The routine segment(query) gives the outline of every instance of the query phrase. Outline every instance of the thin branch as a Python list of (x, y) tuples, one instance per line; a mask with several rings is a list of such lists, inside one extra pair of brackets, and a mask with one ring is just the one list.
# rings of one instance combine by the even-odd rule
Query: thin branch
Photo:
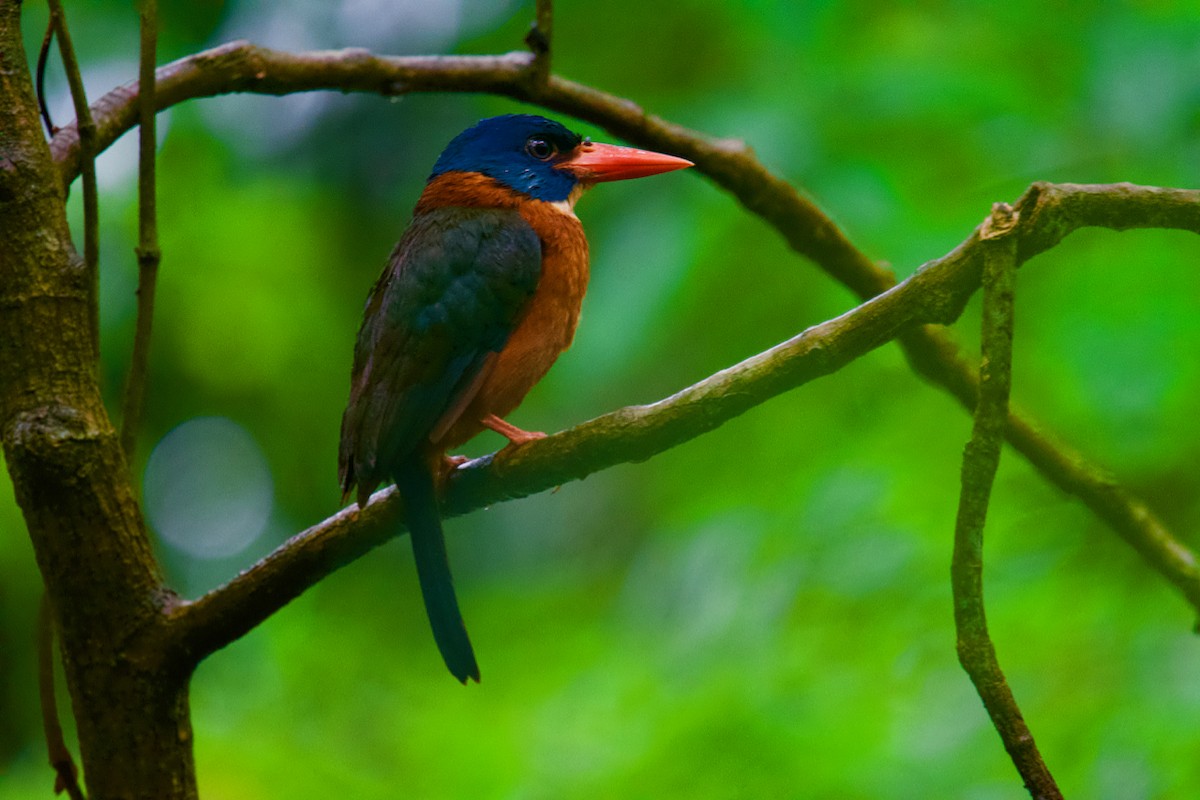
[(983, 533), (994, 477), (999, 463), (1007, 417), (1011, 380), (1014, 287), (1017, 268), (1017, 237), (1011, 235), (1017, 221), (1016, 211), (1006, 204), (997, 204), (979, 236), (984, 260), (982, 343), (979, 399), (971, 438), (963, 452), (962, 483), (954, 540), (952, 579), (958, 657), (982, 700), (1005, 747), (1032, 797), (1044, 800), (1062, 797), (1038, 750), (998, 662), (988, 631), (982, 592)]
[[(160, 111), (187, 100), (239, 92), (278, 95), (317, 90), (359, 91), (391, 96), (415, 92), (487, 92), (512, 96), (530, 86), (527, 77), (535, 58), (530, 53), (516, 52), (498, 56), (420, 56), (398, 57), (378, 56), (360, 48), (292, 54), (256, 46), (246, 41), (235, 41), (174, 61), (156, 69), (156, 105)], [(94, 107), (100, 152), (138, 123), (137, 81), (118, 87), (97, 100)], [(66, 185), (79, 173), (78, 133), (72, 124), (60, 129), (50, 144)]]
[(59, 129), (53, 124), (46, 100), (45, 85), (45, 74), (50, 50), (53, 40), (55, 25), (53, 15), (47, 22), (47, 26), (39, 52), (36, 68), (36, 93), (40, 113), (49, 136), (53, 137)]
[[(544, 85), (528, 80), (536, 59), (526, 52), (495, 56), (381, 57), (359, 49), (290, 54), (235, 41), (158, 68), (156, 105), (160, 110), (189, 99), (235, 92), (281, 94), (320, 89), (375, 92), (385, 95), (433, 91), (494, 93), (533, 103), (587, 120), (642, 147), (677, 153), (777, 229), (795, 251), (807, 257), (862, 298), (872, 297), (896, 284), (893, 276), (856, 249), (828, 217), (787, 182), (770, 173), (742, 142), (711, 139), (648, 114), (632, 102), (551, 75)], [(1011, 444), (1053, 484), (1077, 496), (1182, 592), (1200, 613), (1200, 576), (1195, 555), (1176, 538), (1142, 501), (1117, 484), (1109, 474), (1046, 435), (1029, 417), (1011, 412), (1006, 433)], [(1017, 205), (1032, 204), (1054, 216), (1057, 227), (1048, 223), (1018, 245), (1023, 261), (1080, 227), (1166, 227), (1200, 232), (1200, 205), (1195, 192), (1127, 186), (1129, 197), (1109, 210), (1124, 188), (1034, 184)], [(974, 409), (978, 393), (977, 374), (951, 338), (935, 328), (914, 328), (899, 339), (916, 372), (950, 392), (965, 408)], [(108, 93), (94, 104), (101, 150), (136, 123), (137, 88), (133, 83)], [(79, 150), (75, 128), (67, 126), (50, 143), (67, 185), (79, 170)]]
[(121, 442), (127, 461), (132, 462), (143, 415), (148, 378), (149, 351), (152, 328), (158, 268), (161, 260), (157, 232), (156, 191), (156, 127), (155, 72), (157, 41), (157, 0), (142, 0), (140, 4), (140, 45), (139, 84), (147, 87), (138, 97), (139, 123), (139, 242), (136, 252), (139, 270), (138, 300), (134, 342), (123, 402)]
[(84, 231), (84, 266), (88, 283), (91, 332), (94, 358), (98, 370), (99, 356), (99, 278), (98, 271), (99, 249), (98, 198), (95, 169), (95, 158), (101, 150), (97, 141), (97, 131), (87, 99), (80, 70), (60, 0), (49, 0), (51, 24), (57, 37), (78, 123), (80, 169), (83, 181)]
[[(1042, 433), (1030, 419), (1010, 409), (1006, 431), (1007, 441), (1057, 487), (1080, 498), (1157, 571), (1176, 587), (1195, 609), (1200, 610), (1200, 568), (1195, 553), (1174, 537), (1168, 528), (1142, 500), (1121, 486), (1110, 473), (1088, 462), (1082, 454)], [(1100, 227), (1118, 231), (1141, 228), (1175, 229), (1200, 233), (1200, 192), (1140, 186), (1127, 183), (1094, 185), (1038, 183), (1032, 184), (1015, 204), (1020, 216), (1018, 258), (1021, 263), (1057, 245), (1064, 237), (1083, 227)], [(949, 339), (922, 328), (900, 337), (911, 363), (918, 372), (947, 388), (964, 406), (974, 408), (979, 392), (977, 372)]]
[(65, 791), (71, 800), (86, 800), (78, 782), (78, 771), (64, 738), (57, 707), (54, 671), (54, 622), (48, 595), (44, 593), (38, 615), (37, 647), (39, 674), (39, 695), (44, 734), (46, 740), (49, 762), (56, 775), (54, 793), (59, 794)]
[[(442, 510), (456, 516), (495, 503), (544, 491), (620, 463), (640, 462), (713, 429), (769, 399), (834, 371), (918, 325), (952, 323), (981, 282), (985, 250), (979, 229), (952, 253), (927, 265), (904, 282), (856, 308), (654, 404), (625, 408), (523, 447), (501, 458), (485, 457), (463, 466), (451, 474)], [(171, 609), (172, 623), (161, 627), (170, 642), (144, 642), (147, 653), (162, 649), (188, 666), (238, 638), (328, 574), (403, 531), (401, 504), (393, 489), (377, 492), (366, 509), (349, 508), (288, 540), (274, 552), (226, 584), (193, 602), (184, 602)], [(1043, 225), (1061, 236), (1067, 221), (1042, 203), (1065, 205), (1079, 192), (1101, 194), (1101, 187), (1082, 187), (1063, 193), (1047, 190), (1023, 196), (1020, 221), (1010, 236), (1020, 261), (1021, 244), (1039, 241)], [(1150, 218), (1154, 212), (1137, 208), (1200, 201), (1200, 192), (1119, 186), (1110, 187), (1111, 202), (1128, 206), (1128, 214)], [(1170, 562), (1170, 577), (1186, 595), (1200, 597), (1200, 569), (1182, 556)], [(1191, 220), (1175, 220), (1200, 231), (1200, 205)]]
[(525, 42), (534, 56), (532, 71), (533, 79), (540, 85), (545, 85), (550, 77), (552, 66), (553, 6), (552, 0), (536, 0), (535, 20), (525, 38)]

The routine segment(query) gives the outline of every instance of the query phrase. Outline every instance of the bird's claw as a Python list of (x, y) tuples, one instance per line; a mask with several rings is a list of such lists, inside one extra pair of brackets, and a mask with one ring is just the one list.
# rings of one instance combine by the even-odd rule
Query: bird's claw
[(547, 434), (543, 432), (536, 432), (522, 431), (522, 436), (515, 438), (510, 438), (509, 443), (502, 448), (497, 454), (498, 457), (504, 457), (530, 442), (546, 438)]
[(438, 472), (439, 484), (444, 484), (449, 477), (457, 468), (471, 460), (470, 457), (462, 455), (444, 455), (440, 463), (440, 467)]

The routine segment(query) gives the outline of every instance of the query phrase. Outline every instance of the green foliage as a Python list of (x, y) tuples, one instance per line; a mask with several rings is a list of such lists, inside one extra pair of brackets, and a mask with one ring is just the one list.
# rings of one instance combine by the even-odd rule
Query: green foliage
[[(342, 571), (199, 669), (192, 698), (200, 788), (208, 800), (272, 797), (934, 797), (1019, 798), (1025, 794), (955, 656), (948, 576), (959, 461), (970, 420), (942, 394), (918, 381), (891, 347), (659, 458), (448, 523), (452, 565), (485, 680), (464, 690), (443, 671), (427, 628), (407, 547), (393, 544)], [(555, 70), (713, 135), (745, 138), (768, 164), (816, 198), (865, 250), (903, 275), (960, 243), (996, 200), (1012, 201), (1032, 179), (1200, 185), (1200, 81), (1194, 32), (1200, 17), (1191, 3), (977, 4), (564, 2), (556, 3)], [(361, 305), (441, 145), (468, 123), (516, 104), (490, 97), (222, 97), (175, 109), (162, 123), (160, 225), (163, 254), (142, 464), (167, 432), (196, 416), (227, 416), (257, 440), (274, 477), (274, 506), (268, 527), (238, 555), (205, 563), (163, 546), (171, 583), (192, 597), (337, 508), (336, 437)], [(1100, 522), (1006, 451), (987, 528), (986, 597), (999, 656), (1042, 751), (1068, 797), (1185, 797), (1200, 794), (1198, 643), (1185, 604)], [(650, 402), (852, 306), (852, 299), (696, 174), (597, 188), (578, 207), (593, 247), (593, 284), (576, 344), (512, 419), (525, 428), (557, 430), (625, 404)], [(1200, 243), (1183, 233), (1083, 232), (1025, 267), (1018, 283), (1014, 399), (1145, 497), (1185, 541), (1200, 522), (1200, 437), (1194, 408), (1200, 393)], [(38, 735), (30, 636), (39, 593), (32, 556), (6, 482), (0, 502), (0, 799), (48, 795), (51, 782)], [(381, 51), (499, 52), (517, 47), (533, 9), (464, 2), (456, 40), (377, 42), (371, 30), (317, 25), (288, 41), (265, 2), (166, 3), (164, 58), (239, 35), (283, 48), (369, 45)], [(131, 171), (106, 183), (102, 159), (104, 372), (111, 409), (117, 405), (132, 334), (135, 218)], [(93, 94), (135, 76), (136, 18), (125, 1), (68, 9)], [(977, 340), (977, 300), (956, 331), (964, 343)], [(480, 8), (492, 15), (487, 30), (465, 20)], [(499, 443), (483, 436), (467, 449), (481, 454)], [(29, 41), (41, 36), (31, 7)]]

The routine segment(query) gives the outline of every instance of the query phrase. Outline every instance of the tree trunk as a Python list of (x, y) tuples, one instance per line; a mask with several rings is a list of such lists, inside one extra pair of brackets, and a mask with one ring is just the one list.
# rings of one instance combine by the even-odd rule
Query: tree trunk
[(7, 464), (55, 615), (79, 738), (86, 785), (92, 800), (196, 798), (187, 697), (188, 668), (163, 658), (158, 648), (145, 646), (163, 630), (163, 612), (177, 600), (162, 584), (115, 430), (103, 406), (97, 380), (94, 279), (74, 249), (66, 221), (64, 190), (42, 133), (20, 33), (20, 2), (0, 0), (0, 432)]

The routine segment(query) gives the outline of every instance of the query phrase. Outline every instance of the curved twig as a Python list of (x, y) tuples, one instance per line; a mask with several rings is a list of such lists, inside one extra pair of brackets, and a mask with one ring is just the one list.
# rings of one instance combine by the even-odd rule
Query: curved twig
[(78, 769), (65, 742), (58, 711), (54, 672), (54, 620), (48, 594), (43, 593), (37, 621), (37, 648), (40, 707), (50, 766), (55, 773), (54, 794), (66, 793), (70, 800), (87, 800), (78, 782)]
[(1034, 799), (1061, 800), (1062, 796), (1037, 747), (999, 665), (987, 628), (982, 588), (983, 534), (992, 486), (1001, 455), (1011, 384), (1013, 321), (1013, 296), (1017, 265), (1017, 238), (1011, 235), (1017, 218), (1013, 207), (997, 203), (980, 236), (984, 264), (982, 342), (979, 397), (972, 434), (963, 455), (960, 499), (955, 529), (952, 569), (952, 583), (958, 658), (980, 696), (1009, 755)]
[[(799, 335), (652, 405), (624, 408), (523, 447), (502, 457), (482, 457), (460, 468), (450, 477), (443, 509), (447, 515), (457, 515), (501, 501), (547, 490), (619, 463), (640, 462), (710, 430), (777, 395), (835, 371), (894, 338), (921, 325), (952, 323), (981, 283), (983, 251), (979, 229), (949, 255), (927, 265), (904, 282), (839, 317), (806, 330)], [(393, 489), (379, 491), (364, 510), (349, 508), (293, 537), (238, 577), (195, 601), (181, 603), (170, 610), (171, 621), (158, 632), (170, 641), (145, 642), (147, 652), (166, 650), (168, 656), (190, 665), (238, 638), (329, 573), (403, 531), (401, 502)], [(1120, 185), (1112, 186), (1036, 186), (1019, 203), (1020, 220), (1011, 235), (1019, 262), (1044, 248), (1044, 242), (1096, 221), (1083, 212), (1080, 196), (1107, 196), (1112, 204), (1125, 207), (1124, 224), (1151, 223), (1200, 232), (1200, 192)], [(1186, 552), (1165, 555), (1170, 579), (1189, 597), (1200, 597), (1200, 570)], [(1193, 211), (1177, 217), (1175, 211), (1190, 204)]]
[(46, 100), (45, 83), (45, 75), (55, 29), (55, 20), (52, 14), (48, 22), (40, 48), (35, 71), (35, 80), (36, 94), (40, 114), (48, 136), (53, 137), (59, 129), (53, 123)]

